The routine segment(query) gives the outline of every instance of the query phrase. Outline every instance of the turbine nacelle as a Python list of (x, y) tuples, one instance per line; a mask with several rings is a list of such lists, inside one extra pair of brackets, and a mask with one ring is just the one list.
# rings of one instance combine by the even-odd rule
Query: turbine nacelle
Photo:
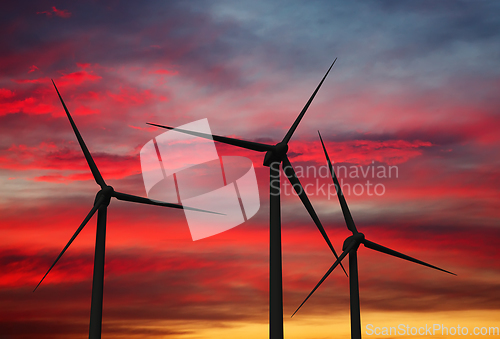
[(356, 233), (346, 238), (343, 244), (342, 250), (345, 251), (352, 243), (356, 243), (353, 248), (354, 249), (356, 250), (359, 246), (360, 244), (364, 242), (365, 238), (364, 234), (362, 233)]
[(272, 164), (271, 163), (276, 161), (280, 162), (283, 160), (287, 153), (288, 149), (288, 144), (284, 142), (280, 142), (272, 147), (272, 150), (267, 151), (265, 155), (263, 165), (267, 167), (268, 167)]
[(102, 197), (103, 199), (101, 203), (99, 205), (101, 206), (108, 206), (112, 197), (113, 197), (115, 192), (113, 187), (108, 185), (106, 185), (97, 193), (95, 198), (94, 205), (95, 206), (100, 198)]

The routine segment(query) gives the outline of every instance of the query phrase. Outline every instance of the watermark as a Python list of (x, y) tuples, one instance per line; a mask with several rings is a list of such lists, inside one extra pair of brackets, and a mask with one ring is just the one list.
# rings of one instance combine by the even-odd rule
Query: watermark
[[(386, 193), (386, 188), (382, 180), (399, 177), (399, 168), (396, 166), (388, 166), (380, 164), (375, 164), (374, 160), (370, 165), (364, 166), (354, 166), (337, 165), (333, 164), (332, 168), (337, 177), (341, 177), (338, 185), (332, 182), (326, 183), (324, 179), (334, 176), (327, 165), (319, 166), (292, 166), (298, 179), (307, 179), (308, 183), (295, 184), (293, 185), (285, 179), (282, 186), (281, 194), (288, 195), (298, 195), (304, 192), (309, 196), (326, 196), (329, 200), (338, 194), (359, 196), (363, 195), (374, 196), (372, 195), (381, 196)], [(346, 183), (343, 178), (357, 179), (361, 179), (361, 182), (353, 183)], [(271, 166), (278, 166), (274, 162)]]
[(368, 335), (384, 336), (388, 335), (413, 336), (425, 336), (430, 335), (434, 336), (439, 335), (445, 336), (466, 335), (484, 336), (488, 335), (495, 336), (500, 336), (500, 331), (499, 327), (476, 327), (470, 328), (466, 326), (461, 326), (457, 324), (456, 326), (446, 326), (443, 324), (436, 324), (421, 326), (411, 326), (408, 324), (399, 324), (398, 326), (386, 327), (381, 327), (371, 324), (367, 324), (365, 334)]
[[(332, 184), (321, 183), (319, 179), (315, 179), (315, 183), (310, 183), (303, 185), (291, 185), (288, 181), (284, 182), (281, 193), (285, 195), (298, 195), (297, 190), (301, 194), (303, 190), (308, 196), (320, 195), (327, 196), (329, 200), (339, 193), (339, 186)], [(368, 180), (364, 184), (358, 183), (353, 185), (346, 183), (341, 178), (340, 185), (343, 195), (355, 195), (360, 196), (365, 194), (369, 196), (375, 195), (380, 196), (384, 195), (386, 190), (384, 184), (380, 183), (373, 183)]]
[(260, 207), (260, 199), (254, 167), (250, 159), (238, 156), (227, 156), (219, 157), (213, 141), (211, 132), (207, 119), (203, 119), (178, 127), (178, 128), (199, 133), (205, 137), (186, 134), (173, 129), (159, 135), (145, 144), (140, 153), (141, 166), (143, 179), (148, 198), (169, 203), (176, 203), (195, 208), (216, 212), (221, 214), (213, 214), (184, 209), (185, 214), (193, 241), (205, 238), (225, 231), (241, 224), (256, 214)]

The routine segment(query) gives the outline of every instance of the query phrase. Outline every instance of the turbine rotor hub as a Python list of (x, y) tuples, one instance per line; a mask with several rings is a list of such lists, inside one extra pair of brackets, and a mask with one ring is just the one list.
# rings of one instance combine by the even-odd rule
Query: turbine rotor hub
[(274, 162), (281, 162), (286, 155), (288, 150), (288, 145), (285, 143), (281, 142), (273, 146), (272, 150), (268, 151), (265, 155), (264, 161), (263, 165), (268, 167)]
[(104, 201), (101, 204), (101, 206), (108, 206), (110, 202), (112, 195), (113, 197), (114, 190), (112, 186), (106, 186), (100, 190), (96, 195), (95, 199), (94, 204), (95, 205), (98, 199), (102, 197), (104, 197)]
[(275, 152), (276, 156), (280, 157), (280, 158), (286, 155), (288, 150), (288, 145), (285, 143), (281, 142), (275, 145), (275, 149), (274, 154)]
[(345, 251), (349, 245), (351, 245), (354, 241), (356, 244), (353, 249), (357, 249), (361, 243), (362, 243), (365, 238), (364, 234), (362, 233), (357, 233), (347, 238), (346, 239), (343, 244), (342, 250)]

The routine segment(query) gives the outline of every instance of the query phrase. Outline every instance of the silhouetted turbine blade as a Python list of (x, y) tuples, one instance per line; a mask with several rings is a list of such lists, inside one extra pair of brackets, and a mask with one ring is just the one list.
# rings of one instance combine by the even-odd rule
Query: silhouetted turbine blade
[[(283, 170), (285, 174), (301, 200), (303, 204), (313, 220), (326, 242), (337, 259), (339, 258), (333, 246), (314, 209), (311, 203), (292, 166), (287, 156), (283, 160)], [(347, 277), (347, 273), (345, 269), (341, 263), (341, 266)]]
[(103, 203), (104, 199), (103, 197), (99, 197), (101, 198), (97, 199), (93, 207), (79, 227), (66, 245), (56, 259), (38, 284), (33, 291), (34, 293), (39, 286), (48, 274), (72, 243), (84, 227), (95, 213), (101, 205)]
[(184, 209), (202, 212), (214, 214), (224, 215), (225, 214), (205, 210), (201, 209), (193, 208), (177, 204), (169, 203), (153, 200), (146, 198), (128, 194), (123, 193), (115, 191), (112, 195), (119, 200), (125, 201), (145, 204), (159, 206), (174, 208), (180, 209)]
[(329, 168), (337, 193), (337, 194), (341, 207), (347, 227), (353, 234), (358, 232), (356, 228), (352, 217), (344, 196), (337, 178), (333, 169), (333, 167), (321, 136), (320, 132), (318, 132), (327, 161)]
[(52, 82), (55, 88), (64, 109), (76, 136), (82, 150), (87, 161), (91, 171), (97, 184), (103, 187), (107, 186), (98, 169), (83, 139), (78, 130), (76, 125), (73, 120), (55, 84), (53, 80)]
[(298, 311), (312, 295), (326, 279), (330, 274), (338, 265), (342, 261), (352, 248), (356, 245), (356, 241), (352, 241), (347, 248), (343, 252), (340, 256), (330, 268), (319, 282), (306, 298), (296, 310), (292, 315), (291, 317), (293, 317)]
[(323, 78), (315, 90), (302, 110), (285, 136), (282, 142), (286, 144), (288, 143), (299, 124), (304, 115), (309, 107), (318, 91), (326, 78), (337, 59), (336, 57), (335, 59)]
[(457, 275), (451, 272), (432, 265), (411, 257), (383, 246), (368, 240), (365, 239), (361, 241), (364, 245), (364, 246), (373, 250), (403, 259), (409, 261), (425, 266), (438, 270), (454, 275)]
[(207, 134), (199, 132), (191, 131), (152, 123), (146, 123), (149, 125), (171, 130), (176, 130), (176, 131), (207, 139), (212, 139), (216, 141), (247, 149), (256, 151), (261, 152), (266, 152), (272, 150), (273, 146), (265, 144), (253, 142), (232, 138), (214, 135)]

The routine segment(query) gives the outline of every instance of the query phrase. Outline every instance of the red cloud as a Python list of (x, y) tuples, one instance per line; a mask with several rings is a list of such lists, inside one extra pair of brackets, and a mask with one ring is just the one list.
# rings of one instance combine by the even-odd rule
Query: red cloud
[(46, 14), (46, 16), (50, 17), (53, 15), (55, 15), (63, 18), (67, 18), (71, 17), (72, 13), (67, 10), (60, 10), (53, 6), (51, 10), (37, 12), (37, 14)]
[(177, 75), (178, 73), (178, 71), (172, 71), (164, 69), (157, 69), (159, 70), (152, 71), (149, 73), (164, 75)]
[(73, 84), (78, 85), (85, 81), (96, 81), (102, 79), (102, 77), (91, 73), (86, 71), (80, 71), (71, 73), (67, 74), (64, 74), (59, 81), (61, 84), (65, 84), (69, 83)]
[(0, 99), (9, 98), (13, 96), (14, 96), (14, 92), (8, 89), (0, 88)]
[(39, 102), (37, 98), (30, 97), (20, 100), (16, 100), (9, 102), (0, 103), (0, 116), (8, 114), (21, 112), (31, 114), (44, 114), (52, 112), (55, 109), (52, 105)]
[(87, 106), (83, 105), (82, 105), (80, 106), (79, 106), (75, 109), (74, 110), (75, 115), (87, 115), (96, 114), (100, 114), (100, 110), (98, 109), (93, 109)]
[(152, 100), (155, 96), (150, 90), (140, 90), (130, 87), (121, 87), (119, 93), (115, 93), (107, 92), (108, 96), (114, 100), (120, 103), (130, 105), (141, 105), (147, 102)]
[[(4, 156), (0, 157), (0, 168), (8, 169), (18, 171), (31, 170), (35, 169), (40, 170), (55, 170), (56, 172), (49, 172), (34, 178), (37, 181), (60, 182), (68, 182), (76, 180), (92, 180), (91, 174), (80, 150), (76, 149), (60, 148), (52, 143), (46, 143), (44, 142), (34, 147), (29, 147), (25, 145), (12, 145), (7, 151)], [(140, 165), (139, 161), (136, 157), (126, 156), (118, 156), (99, 153), (92, 154), (102, 173), (106, 179), (123, 178), (135, 174), (140, 173)]]
[(31, 73), (39, 69), (37, 66), (33, 65), (32, 65), (29, 70), (28, 73)]
[(50, 83), (50, 79), (46, 77), (45, 78), (29, 79), (13, 79), (11, 80), (19, 84), (33, 84), (46, 83)]
[(92, 65), (89, 63), (76, 63), (76, 65), (80, 68), (84, 69), (89, 67)]
[[(403, 163), (413, 158), (422, 154), (422, 148), (433, 146), (430, 142), (416, 140), (411, 142), (404, 140), (370, 141), (372, 140), (353, 140), (342, 142), (330, 142), (326, 141), (325, 145), (333, 162), (346, 162), (364, 165), (370, 164), (373, 161), (385, 163), (393, 165)], [(293, 158), (292, 162), (309, 161), (317, 161), (321, 164), (325, 163), (323, 152), (319, 140), (315, 143), (299, 141), (295, 141), (290, 144), (291, 153), (297, 153), (289, 158)]]
[[(83, 70), (66, 74), (63, 73), (61, 77), (55, 80), (58, 86), (75, 85), (79, 85), (84, 82), (89, 81), (93, 82), (102, 79), (102, 77), (91, 72)], [(50, 79), (46, 77), (42, 78), (32, 79), (11, 79), (15, 82), (19, 84), (50, 84)]]
[(51, 8), (55, 14), (56, 15), (60, 17), (67, 18), (68, 18), (73, 14), (67, 10), (58, 10), (55, 6)]

